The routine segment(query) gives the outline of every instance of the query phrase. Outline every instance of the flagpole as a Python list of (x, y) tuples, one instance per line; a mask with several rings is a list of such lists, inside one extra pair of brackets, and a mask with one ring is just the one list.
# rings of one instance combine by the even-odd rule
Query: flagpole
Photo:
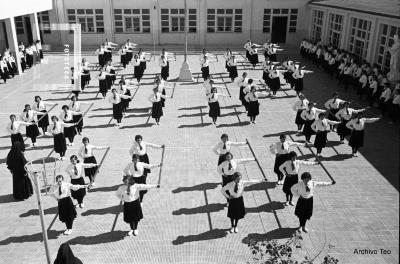
[(185, 18), (185, 30), (185, 42), (184, 57), (184, 61), (182, 65), (180, 70), (179, 81), (184, 82), (194, 82), (194, 80), (189, 66), (187, 62), (187, 58), (188, 40), (188, 17), (187, 0), (184, 0)]

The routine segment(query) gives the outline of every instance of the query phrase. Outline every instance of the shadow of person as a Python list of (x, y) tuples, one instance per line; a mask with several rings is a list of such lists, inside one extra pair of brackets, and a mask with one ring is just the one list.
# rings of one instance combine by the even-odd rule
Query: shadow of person
[(96, 209), (90, 209), (86, 211), (81, 214), (82, 216), (97, 215), (113, 214), (117, 214), (121, 212), (122, 210), (121, 206), (120, 205), (117, 205), (113, 206), (104, 208)]
[(276, 201), (272, 201), (272, 202), (261, 205), (257, 207), (254, 207), (246, 208), (246, 213), (255, 213), (266, 212), (271, 213), (277, 210), (280, 210), (285, 208), (284, 204), (281, 202)]
[(220, 203), (212, 203), (214, 204), (209, 204), (193, 208), (182, 208), (178, 210), (172, 212), (173, 215), (185, 215), (200, 214), (216, 212), (220, 211), (224, 209), (225, 205)]
[(89, 189), (88, 192), (106, 192), (115, 191), (117, 190), (120, 185), (121, 187), (120, 183), (119, 185), (110, 186), (102, 187), (98, 187), (98, 188), (96, 187)]
[(192, 242), (209, 240), (218, 239), (227, 236), (228, 230), (229, 229), (215, 229), (213, 230), (207, 231), (196, 235), (180, 236), (179, 236), (174, 240), (172, 242), (173, 245), (179, 245)]
[[(35, 216), (39, 215), (39, 213), (38, 209), (32, 209), (20, 215), (19, 217), (24, 217)], [(58, 207), (51, 207), (53, 208), (48, 208), (44, 210), (44, 213), (45, 215), (50, 214), (57, 214), (58, 212)]]
[(247, 186), (244, 189), (245, 192), (252, 191), (267, 191), (269, 189), (274, 189), (276, 186), (276, 182), (267, 182), (263, 181), (263, 182), (258, 183)]
[(127, 236), (127, 232), (123, 231), (111, 231), (113, 232), (109, 232), (96, 235), (92, 236), (79, 236), (72, 239), (66, 242), (67, 243), (71, 245), (87, 245), (102, 244), (119, 241), (123, 239)]
[[(42, 232), (33, 234), (29, 235), (17, 236), (10, 237), (0, 241), (0, 246), (2, 245), (6, 245), (14, 243), (19, 243), (34, 242), (43, 241), (43, 236)], [(61, 233), (62, 234), (64, 231), (65, 230), (62, 231), (48, 230), (47, 233), (48, 239), (57, 239)]]
[(172, 193), (176, 193), (194, 191), (203, 191), (211, 189), (214, 189), (220, 185), (219, 181), (218, 183), (203, 183), (198, 185), (187, 187), (180, 187), (176, 189), (172, 190)]
[(242, 243), (247, 244), (248, 244), (252, 241), (257, 242), (274, 240), (283, 239), (287, 239), (291, 237), (297, 232), (298, 228), (280, 228), (273, 230), (266, 233), (265, 234), (251, 233), (247, 236), (242, 239)]
[(276, 133), (274, 133), (263, 135), (263, 137), (279, 137), (281, 135), (290, 135), (297, 134), (297, 131), (293, 131), (292, 129), (292, 131), (288, 130), (289, 131), (284, 131)]

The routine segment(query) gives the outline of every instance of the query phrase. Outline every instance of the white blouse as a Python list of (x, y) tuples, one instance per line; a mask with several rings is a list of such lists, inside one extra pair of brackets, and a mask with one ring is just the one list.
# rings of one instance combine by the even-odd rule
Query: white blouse
[(128, 95), (118, 94), (120, 93), (114, 93), (116, 94), (111, 94), (108, 99), (111, 104), (119, 104), (121, 102), (121, 98), (126, 99), (128, 99), (132, 97)]
[(148, 147), (157, 148), (162, 148), (162, 145), (159, 145), (146, 142), (142, 141), (141, 141), (140, 145), (135, 141), (134, 141), (132, 146), (129, 151), (130, 156), (133, 156), (134, 154), (141, 155), (139, 156), (147, 154), (147, 149)]
[(286, 154), (288, 153), (291, 146), (304, 146), (304, 143), (300, 143), (291, 141), (286, 141), (283, 143), (280, 141), (270, 145), (269, 149), (272, 154)]
[(351, 108), (347, 108), (347, 111), (346, 108), (341, 108), (334, 116), (340, 120), (350, 120), (354, 112), (355, 113), (359, 113), (364, 111), (365, 109), (356, 110)]
[(327, 101), (326, 102), (324, 105), (326, 109), (339, 109), (341, 103), (345, 101), (342, 100), (337, 98), (338, 99), (334, 99), (332, 98)]
[[(247, 158), (243, 159), (232, 159), (230, 162), (226, 160), (217, 167), (217, 172), (221, 175), (233, 175), (237, 170), (237, 165), (242, 164), (244, 164), (254, 160), (254, 158)], [(231, 166), (228, 165), (231, 164)], [(229, 168), (230, 167), (232, 168)]]
[(221, 141), (219, 142), (218, 142), (216, 146), (213, 148), (213, 152), (217, 155), (223, 155), (230, 151), (232, 145), (233, 146), (240, 146), (247, 145), (247, 142), (238, 142), (226, 141), (225, 143)]
[(330, 125), (340, 124), (339, 123), (341, 122), (332, 121), (325, 118), (324, 120), (319, 119), (315, 120), (311, 126), (311, 127), (315, 132), (322, 131), (329, 131), (330, 129)]
[[(136, 200), (139, 199), (139, 191), (143, 190), (147, 190), (158, 187), (156, 186), (158, 185), (148, 184), (134, 184), (129, 187), (125, 185), (120, 186), (116, 192), (116, 196), (122, 201), (127, 202), (131, 202)], [(128, 195), (128, 188), (130, 188), (130, 192)]]
[(26, 122), (35, 122), (37, 121), (37, 117), (38, 113), (40, 115), (44, 113), (33, 110), (30, 110), (26, 112), (22, 112), (20, 116), (20, 119)]
[(301, 118), (304, 120), (314, 120), (316, 119), (318, 114), (326, 111), (324, 110), (313, 107), (311, 110), (307, 109), (303, 110), (303, 112), (301, 114)]
[(220, 96), (224, 97), (228, 97), (230, 96), (220, 93), (210, 93), (206, 96), (208, 97), (208, 101), (211, 103), (218, 102), (218, 97)]
[(294, 111), (298, 111), (308, 109), (308, 105), (309, 101), (306, 99), (303, 100), (299, 99), (298, 99), (294, 105), (293, 108)]
[(137, 162), (136, 165), (136, 171), (135, 168), (135, 164), (132, 162), (128, 164), (123, 171), (124, 175), (131, 175), (134, 177), (140, 177), (143, 175), (144, 171), (144, 169), (149, 169), (154, 168), (160, 166), (157, 164), (158, 165), (153, 164), (149, 164), (141, 162)]
[(150, 95), (148, 99), (151, 103), (159, 102), (161, 101), (161, 97), (162, 98), (166, 99), (166, 96), (161, 94), (162, 93), (158, 92), (155, 95), (154, 93)]
[(237, 86), (239, 87), (243, 87), (247, 85), (248, 83), (248, 78), (246, 78), (240, 77), (237, 82)]
[[(32, 124), (27, 122), (21, 121), (13, 121), (15, 122), (10, 122), (6, 127), (7, 131), (11, 134), (16, 134), (20, 133), (21, 126), (24, 125), (30, 125)], [(11, 125), (13, 125), (13, 127), (11, 130)]]
[(109, 148), (106, 146), (96, 146), (89, 144), (88, 145), (84, 146), (86, 145), (81, 146), (81, 147), (78, 152), (78, 154), (81, 158), (85, 158), (92, 157), (93, 155), (93, 150), (98, 149), (96, 150), (105, 149)]
[(366, 122), (367, 123), (373, 123), (379, 120), (381, 118), (362, 118), (358, 120), (360, 121), (356, 120), (358, 119), (353, 119), (349, 121), (346, 125), (347, 128), (352, 129), (359, 131), (364, 130)]
[(208, 67), (209, 66), (209, 62), (208, 59), (204, 59), (204, 57), (201, 61), (201, 67), (203, 68), (204, 67)]
[[(76, 165), (70, 164), (67, 166), (66, 171), (69, 175), (70, 175), (71, 179), (77, 179), (83, 177), (84, 168), (91, 168), (97, 166), (97, 164), (91, 163), (77, 163)], [(76, 167), (76, 172), (75, 170)]]
[(257, 92), (251, 93), (253, 92), (249, 92), (245, 95), (245, 99), (247, 102), (254, 101), (258, 101), (259, 96), (262, 94), (267, 94), (264, 92)]
[[(221, 191), (222, 195), (229, 199), (230, 197), (231, 196), (235, 198), (241, 197), (242, 196), (244, 191), (244, 187), (251, 184), (252, 183), (256, 183), (264, 181), (262, 180), (240, 180), (237, 184), (237, 189), (236, 193), (235, 190), (236, 182), (233, 181), (222, 187), (220, 191)], [(227, 194), (227, 190), (229, 192), (230, 196)]]
[(303, 198), (307, 199), (313, 197), (314, 193), (315, 187), (320, 186), (327, 186), (332, 185), (332, 182), (322, 182), (310, 180), (307, 184), (309, 190), (307, 193), (306, 188), (306, 184), (302, 181), (301, 181), (296, 184), (292, 186), (291, 191), (294, 194), (292, 195), (300, 196)]
[[(57, 185), (55, 185), (55, 188), (53, 194), (57, 200), (62, 199), (68, 197), (70, 197), (71, 193), (71, 189), (75, 191), (80, 189), (85, 187), (83, 186), (85, 185), (74, 185), (70, 183), (64, 182), (63, 181), (60, 187), (57, 183)], [(59, 190), (61, 186), (61, 194), (59, 194)]]
[(60, 119), (64, 122), (69, 122), (73, 120), (73, 115), (79, 115), (82, 113), (80, 112), (73, 111), (71, 110), (67, 110), (66, 112), (64, 111), (61, 112), (59, 118), (60, 116)]
[[(91, 104), (87, 102), (81, 102), (77, 101), (75, 102), (71, 101), (69, 104), (69, 109), (76, 112), (81, 112), (81, 105), (84, 104)], [(79, 113), (80, 116), (83, 113)]]
[(287, 174), (290, 175), (295, 175), (299, 173), (300, 165), (300, 164), (305, 165), (315, 165), (319, 163), (317, 162), (313, 162), (301, 160), (297, 160), (297, 159), (294, 161), (288, 160), (282, 164), (279, 168), (283, 175)]
[(66, 127), (71, 127), (75, 125), (72, 123), (65, 123), (61, 121), (57, 121), (54, 126), (54, 122), (49, 125), (50, 131), (53, 135), (54, 135), (65, 132), (64, 131), (63, 128)]
[(57, 103), (52, 103), (41, 100), (38, 104), (37, 102), (32, 105), (32, 109), (36, 111), (43, 111), (47, 109), (46, 107), (51, 105), (55, 105)]

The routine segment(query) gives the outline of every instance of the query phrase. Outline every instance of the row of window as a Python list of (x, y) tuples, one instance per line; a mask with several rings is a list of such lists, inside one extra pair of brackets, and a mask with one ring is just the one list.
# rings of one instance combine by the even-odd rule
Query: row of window
[[(114, 20), (115, 32), (120, 33), (150, 33), (151, 29), (150, 16), (150, 9), (114, 9)], [(207, 32), (211, 33), (218, 32), (230, 32), (241, 33), (243, 30), (243, 9), (207, 9)], [(78, 23), (82, 24), (82, 32), (87, 33), (100, 33), (104, 32), (104, 18), (102, 9), (67, 9), (68, 19), (68, 23)], [(161, 9), (161, 33), (178, 32), (184, 32), (185, 28), (185, 9)], [(271, 17), (276, 16), (286, 16), (289, 20), (289, 32), (296, 32), (298, 9), (264, 9), (264, 13), (263, 32), (268, 33), (271, 31)], [(188, 33), (197, 33), (197, 13), (196, 9), (188, 9)]]
[[(38, 21), (40, 30), (44, 33), (46, 34), (50, 34), (51, 33), (50, 20), (49, 13), (48, 11), (45, 11), (37, 13)], [(15, 20), (16, 33), (19, 34), (25, 34), (25, 27), (22, 15), (14, 18)]]
[[(372, 22), (368, 20), (352, 17), (350, 21), (350, 36), (347, 48), (348, 51), (360, 58), (365, 58), (368, 50), (371, 31)], [(389, 70), (390, 64), (390, 53), (386, 52), (387, 48), (392, 46), (394, 42), (393, 36), (400, 33), (400, 27), (398, 27), (386, 24), (380, 24), (375, 62), (385, 70)], [(327, 36), (328, 42), (336, 46), (340, 47), (341, 40), (343, 36), (343, 29), (344, 17), (343, 15), (330, 13), (329, 16), (327, 28)], [(319, 10), (313, 10), (312, 17), (313, 23), (311, 33), (311, 38), (316, 41), (322, 40), (321, 39), (323, 24), (324, 12)]]

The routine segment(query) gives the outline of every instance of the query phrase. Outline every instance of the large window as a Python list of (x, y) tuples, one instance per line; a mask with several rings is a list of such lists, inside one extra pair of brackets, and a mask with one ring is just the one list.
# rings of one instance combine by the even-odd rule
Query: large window
[[(185, 9), (161, 9), (161, 32), (165, 33), (172, 32), (185, 32)], [(188, 32), (193, 33), (197, 31), (197, 27), (196, 26), (197, 20), (196, 9), (189, 9), (188, 19), (189, 23)]]
[(323, 11), (315, 10), (313, 12), (313, 17), (312, 22), (313, 20), (312, 32), (312, 36), (311, 36), (313, 41), (319, 41), (321, 40), (323, 21), (323, 15), (324, 15)]
[(45, 34), (50, 34), (51, 32), (50, 20), (49, 13), (48, 11), (45, 11), (37, 13), (39, 26), (41, 31)]
[(150, 33), (150, 9), (114, 9), (114, 15), (115, 31), (118, 33)]
[(242, 13), (242, 9), (207, 9), (207, 32), (211, 33), (212, 32), (231, 32), (242, 33), (242, 24), (243, 18)]
[(343, 17), (342, 15), (334, 14), (330, 14), (329, 19), (329, 31), (328, 36), (329, 34), (329, 43), (333, 44), (334, 46), (339, 47), (341, 38), (342, 30)]
[(386, 50), (389, 48), (393, 45), (394, 41), (394, 40), (393, 36), (397, 34), (398, 35), (400, 35), (400, 27), (398, 27), (391, 25), (385, 24), (381, 24), (380, 27), (377, 50), (377, 54), (376, 63), (381, 66), (382, 69), (388, 71), (390, 70), (390, 64), (391, 54)]
[(271, 31), (271, 17), (276, 16), (285, 16), (289, 18), (289, 31), (290, 33), (294, 33), (296, 32), (297, 22), (298, 9), (264, 9), (263, 26), (263, 32), (266, 33), (270, 33)]
[(23, 21), (23, 17), (21, 16), (17, 17), (15, 17), (15, 21), (16, 33), (19, 34), (25, 34), (24, 24)]
[(360, 59), (365, 59), (368, 48), (370, 34), (371, 26), (371, 21), (366, 20), (357, 18), (352, 18), (351, 22), (351, 26), (349, 46), (349, 52), (353, 53), (355, 55)]
[(104, 22), (103, 9), (67, 9), (68, 19), (69, 23), (72, 24), (78, 23), (81, 24), (82, 33), (103, 33), (104, 31)]

